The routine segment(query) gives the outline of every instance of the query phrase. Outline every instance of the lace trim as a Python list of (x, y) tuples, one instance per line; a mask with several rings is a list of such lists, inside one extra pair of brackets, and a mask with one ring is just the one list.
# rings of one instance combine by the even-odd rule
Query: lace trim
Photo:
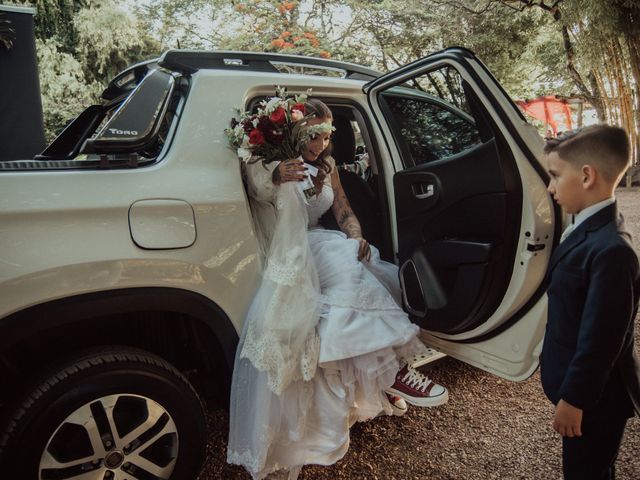
[[(290, 348), (283, 348), (287, 343), (272, 330), (264, 330), (260, 336), (256, 331), (255, 325), (252, 321), (248, 327), (245, 340), (240, 357), (248, 359), (256, 369), (266, 373), (268, 386), (276, 395), (280, 395), (290, 383), (299, 380), (310, 381), (314, 376), (317, 368), (320, 346), (320, 339), (315, 329), (305, 339), (301, 354), (297, 359)], [(282, 332), (283, 335), (288, 335), (288, 332)]]
[(230, 448), (227, 453), (227, 463), (244, 466), (250, 472), (254, 478), (257, 476), (263, 478), (272, 472), (284, 468), (283, 466), (275, 465), (266, 471), (265, 470), (268, 448), (271, 444), (275, 436), (271, 428), (268, 428), (267, 432), (258, 434), (258, 441), (255, 445), (259, 446), (259, 454), (256, 455), (251, 448), (246, 448), (240, 451), (237, 451)]
[(261, 468), (264, 464), (264, 460), (256, 458), (250, 450), (239, 452), (229, 450), (227, 454), (227, 462), (231, 464), (241, 465), (247, 468), (250, 472), (257, 473)]
[(307, 337), (302, 355), (300, 359), (300, 370), (303, 381), (310, 381), (314, 377), (317, 369), (320, 347), (320, 338), (314, 329), (313, 334)]
[(229, 451), (227, 455), (227, 463), (243, 466), (249, 471), (254, 479), (263, 479), (275, 472), (283, 470), (287, 471), (290, 470), (295, 472), (292, 477), (290, 472), (286, 479), (298, 478), (299, 470), (300, 466), (288, 466), (277, 463), (275, 463), (266, 468), (265, 461), (261, 461), (254, 456), (251, 451), (247, 450), (241, 452)]
[(304, 279), (304, 271), (300, 266), (303, 257), (303, 253), (300, 247), (293, 247), (288, 253), (283, 263), (270, 258), (264, 273), (265, 277), (280, 285), (293, 286), (300, 284)]
[(357, 297), (350, 294), (341, 295), (329, 294), (330, 295), (325, 294), (320, 296), (320, 301), (322, 305), (329, 306), (355, 309), (356, 310), (360, 310), (393, 311), (402, 311), (393, 299), (388, 298), (388, 293), (386, 298), (377, 297), (374, 295)]
[[(335, 288), (321, 294), (320, 300), (323, 304), (332, 306), (350, 308), (361, 310), (401, 310), (391, 294), (382, 286), (376, 285), (377, 281), (373, 282), (363, 278), (354, 285), (353, 288), (346, 291)], [(365, 276), (369, 273), (365, 271)]]

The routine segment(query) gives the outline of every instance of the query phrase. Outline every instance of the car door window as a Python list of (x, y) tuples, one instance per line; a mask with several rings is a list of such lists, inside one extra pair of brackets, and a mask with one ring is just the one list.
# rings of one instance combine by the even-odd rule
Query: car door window
[(458, 73), (447, 68), (416, 77), (399, 86), (391, 88), (381, 94), (382, 105), (385, 110), (397, 144), (403, 153), (403, 161), (406, 167), (427, 163), (459, 153), (481, 143), (480, 134), (469, 111)]

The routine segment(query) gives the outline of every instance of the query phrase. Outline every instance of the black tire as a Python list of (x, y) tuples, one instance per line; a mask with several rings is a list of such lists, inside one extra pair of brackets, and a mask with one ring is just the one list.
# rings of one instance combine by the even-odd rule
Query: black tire
[[(60, 365), (16, 404), (2, 427), (0, 438), (0, 478), (31, 480), (51, 478), (73, 478), (83, 472), (95, 471), (97, 478), (109, 478), (111, 474), (98, 476), (98, 472), (112, 471), (112, 478), (166, 478), (189, 480), (196, 478), (203, 462), (207, 438), (205, 412), (201, 400), (186, 378), (166, 361), (148, 352), (124, 347), (112, 347), (92, 350)], [(61, 465), (66, 462), (77, 462), (81, 458), (87, 460), (67, 471)], [(139, 470), (141, 466), (156, 473), (160, 471), (161, 475), (147, 476)], [(98, 433), (91, 442), (89, 431)], [(50, 457), (47, 465), (45, 454)]]

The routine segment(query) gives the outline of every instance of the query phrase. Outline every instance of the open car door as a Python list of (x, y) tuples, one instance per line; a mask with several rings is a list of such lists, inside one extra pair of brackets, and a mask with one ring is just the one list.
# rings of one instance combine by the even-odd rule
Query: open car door
[(391, 216), (395, 215), (395, 246), (399, 263), (404, 306), (413, 321), (422, 327), (425, 342), (449, 355), (510, 380), (527, 379), (537, 368), (546, 318), (546, 297), (543, 282), (551, 253), (560, 225), (556, 228), (554, 205), (546, 190), (547, 176), (541, 164), (542, 140), (482, 63), (469, 50), (454, 48), (435, 53), (366, 84), (364, 89), (391, 156), (389, 164), (394, 168), (392, 185), (388, 182)]

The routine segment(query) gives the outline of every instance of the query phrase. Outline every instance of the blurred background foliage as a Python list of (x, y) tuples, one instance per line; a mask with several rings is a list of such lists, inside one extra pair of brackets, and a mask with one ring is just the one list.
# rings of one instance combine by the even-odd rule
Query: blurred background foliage
[(447, 46), (463, 46), (475, 51), (514, 98), (524, 99), (547, 95), (559, 95), (581, 99), (594, 107), (597, 119), (627, 127), (637, 147), (640, 127), (640, 3), (636, 0), (427, 0), (341, 0), (143, 0), (126, 2), (111, 0), (37, 0), (33, 2), (18, 0), (13, 3), (36, 6), (36, 34), (46, 128), (49, 137), (83, 108), (98, 99), (101, 91), (115, 74), (127, 65), (153, 57), (170, 48), (222, 49), (275, 52), (315, 56), (360, 63), (386, 72)]

